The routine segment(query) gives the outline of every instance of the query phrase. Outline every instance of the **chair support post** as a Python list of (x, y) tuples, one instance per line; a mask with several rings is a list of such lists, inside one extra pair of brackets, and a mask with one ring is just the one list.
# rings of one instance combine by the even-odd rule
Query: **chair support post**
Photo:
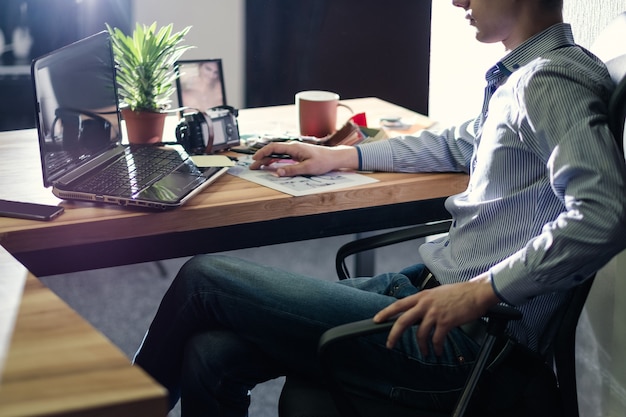
[(488, 334), (479, 352), (479, 356), (478, 356), (466, 383), (463, 391), (453, 412), (453, 417), (462, 417), (465, 413), (475, 389), (478, 383), (483, 370), (487, 364), (488, 359), (496, 339), (495, 335)]

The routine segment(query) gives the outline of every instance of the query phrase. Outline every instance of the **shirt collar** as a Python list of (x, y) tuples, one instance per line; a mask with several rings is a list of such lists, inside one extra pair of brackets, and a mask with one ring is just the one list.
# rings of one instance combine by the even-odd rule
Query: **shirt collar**
[(508, 71), (508, 75), (528, 63), (547, 52), (567, 46), (574, 46), (575, 44), (570, 24), (565, 23), (557, 23), (530, 38), (513, 50), (503, 58), (493, 67), (488, 72), (487, 77), (494, 68), (499, 67), (502, 72)]

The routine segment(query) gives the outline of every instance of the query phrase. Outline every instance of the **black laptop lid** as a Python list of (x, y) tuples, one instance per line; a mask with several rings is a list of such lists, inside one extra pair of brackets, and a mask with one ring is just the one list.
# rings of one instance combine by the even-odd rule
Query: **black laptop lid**
[(66, 173), (89, 161), (121, 141), (120, 120), (115, 77), (115, 68), (110, 39), (107, 32), (103, 31), (34, 60), (31, 69), (34, 86), (37, 122), (44, 184), (49, 187), (56, 180)]

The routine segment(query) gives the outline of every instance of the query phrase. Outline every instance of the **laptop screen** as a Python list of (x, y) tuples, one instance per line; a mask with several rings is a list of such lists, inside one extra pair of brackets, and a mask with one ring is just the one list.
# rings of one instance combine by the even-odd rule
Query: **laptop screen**
[(110, 39), (107, 32), (103, 31), (34, 60), (31, 69), (34, 87), (43, 177), (45, 186), (49, 186), (58, 178), (106, 150), (121, 142), (120, 120), (115, 79), (115, 68)]

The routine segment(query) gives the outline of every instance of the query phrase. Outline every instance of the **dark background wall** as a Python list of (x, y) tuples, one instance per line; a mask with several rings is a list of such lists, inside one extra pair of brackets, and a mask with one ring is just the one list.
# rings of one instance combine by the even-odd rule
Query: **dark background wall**
[(375, 96), (428, 115), (428, 96), (431, 2), (408, 0), (247, 0), (246, 8), (246, 106), (252, 107), (293, 103), (295, 92), (308, 89), (321, 89), (335, 91), (343, 98)]
[(33, 40), (29, 56), (22, 60), (17, 60), (10, 49), (1, 55), (3, 65), (29, 64), (31, 59), (68, 44), (81, 38), (105, 29), (104, 22), (125, 29), (129, 28), (131, 19), (131, 0), (84, 0), (80, 1), (72, 0), (1, 0), (0, 5), (0, 26), (7, 44), (11, 44), (13, 34), (16, 28), (22, 27), (27, 28)]
[[(247, 0), (245, 4), (246, 36), (245, 107), (253, 107), (293, 103), (295, 92), (307, 89), (322, 89), (335, 91), (345, 98), (376, 96), (425, 114), (428, 110), (431, 1), (397, 0)], [(11, 34), (20, 25), (28, 28), (33, 40), (29, 56), (18, 61), (9, 50), (0, 55), (0, 130), (35, 127), (29, 67), (32, 58), (104, 29), (104, 22), (129, 31), (135, 23), (132, 14), (132, 0), (45, 0), (1, 0), (0, 5), (0, 24), (6, 43), (11, 43)], [(229, 34), (224, 34), (225, 43)]]
[(75, 0), (0, 0), (0, 29), (3, 34), (6, 45), (12, 45), (14, 31), (19, 28), (27, 30), (32, 42), (28, 55), (24, 57), (16, 57), (10, 47), (0, 54), (0, 131), (35, 127), (32, 86), (29, 68), (32, 59), (82, 38), (101, 31), (105, 29), (105, 22), (127, 31), (131, 25), (131, 0), (83, 0), (79, 2)]

